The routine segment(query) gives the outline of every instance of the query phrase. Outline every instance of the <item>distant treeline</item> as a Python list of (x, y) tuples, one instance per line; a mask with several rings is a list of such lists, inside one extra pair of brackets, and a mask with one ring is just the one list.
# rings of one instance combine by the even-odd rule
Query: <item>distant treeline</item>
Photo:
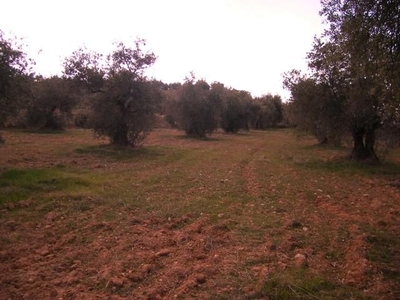
[(60, 130), (71, 124), (92, 129), (96, 136), (107, 136), (113, 144), (135, 146), (141, 143), (160, 118), (165, 119), (165, 123), (182, 130), (189, 135), (206, 136), (221, 128), (228, 133), (236, 133), (240, 130), (263, 129), (280, 126), (283, 119), (283, 105), (280, 96), (265, 95), (254, 99), (249, 92), (227, 88), (221, 83), (208, 84), (205, 80), (196, 80), (192, 74), (184, 83), (166, 83), (145, 77), (145, 70), (155, 62), (156, 58), (152, 52), (143, 52), (144, 40), (136, 40), (133, 47), (128, 47), (121, 43), (117, 44), (115, 50), (106, 57), (94, 52), (79, 50), (64, 60), (63, 76), (55, 76), (48, 78), (32, 73), (30, 67), (32, 63), (14, 40), (7, 40), (0, 31), (2, 55), (1, 68), (1, 109), (0, 120), (2, 126), (28, 127), (30, 128)]
[(229, 133), (236, 133), (240, 130), (263, 129), (288, 125), (295, 126), (298, 131), (314, 135), (322, 144), (341, 145), (342, 141), (350, 137), (353, 144), (351, 159), (378, 161), (375, 150), (378, 137), (395, 144), (400, 134), (400, 6), (397, 0), (379, 1), (361, 0), (327, 0), (321, 2), (321, 13), (328, 26), (324, 33), (315, 39), (307, 58), (310, 71), (306, 76), (296, 69), (284, 74), (283, 85), (292, 93), (288, 103), (283, 103), (279, 95), (269, 95), (253, 98), (249, 92), (227, 88), (220, 82), (208, 83), (203, 79), (197, 80), (192, 74), (182, 83), (165, 83), (145, 77), (145, 70), (155, 62), (156, 56), (151, 52), (143, 52), (144, 40), (136, 40), (133, 47), (128, 47), (121, 43), (117, 44), (115, 50), (107, 56), (80, 49), (64, 60), (63, 76), (46, 78), (33, 74), (30, 68), (32, 64), (15, 39), (6, 39), (0, 30), (0, 125), (5, 126), (22, 126), (40, 129), (63, 129), (69, 121), (78, 126), (92, 128), (96, 136), (107, 136), (113, 144), (135, 146), (142, 142), (160, 116), (171, 126), (182, 130), (189, 135), (206, 136), (220, 128)]

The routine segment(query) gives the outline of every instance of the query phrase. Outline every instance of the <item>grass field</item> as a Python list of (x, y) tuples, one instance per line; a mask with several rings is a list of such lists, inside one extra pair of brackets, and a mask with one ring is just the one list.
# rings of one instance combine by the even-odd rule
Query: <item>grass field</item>
[(192, 139), (172, 129), (156, 129), (148, 138), (142, 148), (134, 149), (120, 149), (109, 146), (106, 141), (93, 139), (90, 130), (70, 130), (59, 133), (41, 133), (25, 131), (2, 131), (6, 144), (0, 146), (0, 299), (400, 299), (400, 151), (392, 150), (381, 165), (373, 166), (348, 161), (344, 158), (350, 149), (321, 148), (310, 138), (297, 139), (290, 130), (253, 131), (233, 135), (218, 133), (207, 139)]

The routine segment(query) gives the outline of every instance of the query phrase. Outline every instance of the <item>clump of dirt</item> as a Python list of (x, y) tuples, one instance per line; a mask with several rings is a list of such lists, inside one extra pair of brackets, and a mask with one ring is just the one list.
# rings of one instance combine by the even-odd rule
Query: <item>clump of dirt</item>
[(165, 220), (147, 215), (138, 216), (133, 211), (121, 211), (123, 219), (107, 222), (90, 221), (103, 213), (101, 209), (96, 209), (88, 213), (82, 214), (73, 219), (65, 213), (52, 211), (36, 222), (9, 221), (0, 226), (0, 234), (8, 243), (2, 242), (0, 256), (2, 271), (0, 275), (1, 288), (0, 299), (44, 299), (48, 298), (67, 299), (105, 299), (110, 295), (140, 299), (160, 299), (182, 297), (189, 294), (202, 298), (202, 294), (207, 295), (210, 289), (217, 290), (224, 287), (223, 283), (213, 281), (218, 275), (232, 268), (232, 250), (235, 246), (232, 239), (232, 234), (223, 226), (214, 224), (206, 217), (183, 216), (182, 218)]

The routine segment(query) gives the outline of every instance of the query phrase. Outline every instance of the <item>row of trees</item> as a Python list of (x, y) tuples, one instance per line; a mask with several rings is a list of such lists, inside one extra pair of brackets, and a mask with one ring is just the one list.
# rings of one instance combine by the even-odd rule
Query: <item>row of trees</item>
[(193, 75), (191, 78), (187, 78), (183, 85), (179, 85), (175, 84), (171, 85), (164, 91), (165, 99), (163, 107), (167, 121), (174, 127), (180, 128), (190, 135), (204, 136), (213, 132), (220, 127), (227, 133), (236, 133), (241, 130), (260, 129), (265, 129), (278, 126), (283, 120), (282, 106), (283, 106), (280, 96), (268, 94), (262, 97), (254, 98), (246, 91), (241, 91), (225, 87), (222, 83), (216, 82), (210, 85), (203, 80), (196, 81)]
[(377, 160), (375, 145), (377, 130), (384, 127), (386, 131), (399, 129), (400, 119), (400, 7), (398, 0), (322, 0), (321, 15), (325, 17), (328, 27), (321, 37), (315, 39), (312, 49), (308, 54), (308, 62), (311, 73), (307, 76), (295, 70), (284, 74), (284, 86), (292, 92), (288, 110), (292, 120), (300, 130), (312, 133), (323, 143), (339, 144), (344, 135), (350, 134), (353, 139), (353, 149), (351, 157), (357, 160)]
[(1, 74), (0, 97), (0, 121), (3, 126), (11, 123), (39, 129), (62, 129), (69, 119), (75, 118), (75, 124), (91, 128), (98, 137), (108, 136), (112, 144), (123, 146), (134, 146), (141, 143), (154, 125), (156, 114), (163, 115), (171, 125), (181, 129), (190, 135), (204, 136), (212, 133), (220, 127), (227, 132), (235, 133), (240, 130), (259, 129), (276, 126), (282, 119), (282, 102), (280, 97), (269, 95), (253, 99), (248, 92), (229, 89), (220, 83), (209, 84), (203, 80), (196, 81), (193, 75), (183, 84), (178, 83), (168, 84), (146, 78), (145, 71), (157, 60), (153, 52), (144, 52), (145, 40), (137, 39), (133, 48), (127, 47), (122, 43), (116, 44), (116, 49), (107, 56), (81, 49), (75, 52), (64, 61), (63, 77), (44, 78), (33, 74), (30, 67), (32, 63), (14, 40), (6, 40), (0, 30), (1, 61), (0, 70)]

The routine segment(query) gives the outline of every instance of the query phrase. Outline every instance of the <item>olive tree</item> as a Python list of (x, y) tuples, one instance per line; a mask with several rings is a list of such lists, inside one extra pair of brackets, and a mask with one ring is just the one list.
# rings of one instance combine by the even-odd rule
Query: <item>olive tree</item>
[(118, 43), (115, 50), (105, 57), (95, 52), (88, 52), (81, 49), (73, 53), (71, 57), (66, 59), (64, 63), (64, 74), (86, 86), (92, 94), (92, 111), (89, 122), (96, 136), (100, 137), (107, 136), (112, 144), (122, 146), (136, 146), (143, 142), (153, 125), (154, 121), (154, 115), (158, 108), (158, 98), (152, 84), (144, 75), (145, 70), (155, 62), (156, 56), (151, 52), (143, 52), (142, 47), (146, 45), (144, 40), (138, 39), (132, 48), (126, 46), (122, 43)]
[(211, 134), (219, 128), (219, 122), (221, 102), (221, 97), (217, 84), (213, 87), (206, 82), (202, 80), (195, 82), (193, 75), (192, 78), (186, 80), (179, 92), (178, 104), (179, 116), (179, 127), (189, 135), (195, 135), (201, 137)]
[(301, 132), (313, 134), (321, 144), (328, 144), (338, 146), (341, 144), (341, 139), (344, 132), (345, 122), (346, 122), (343, 110), (343, 104), (340, 97), (334, 97), (330, 92), (327, 86), (318, 82), (314, 79), (300, 74), (298, 70), (293, 70), (285, 74), (284, 81), (284, 86), (291, 91), (291, 96), (288, 107), (290, 114), (291, 123)]
[(249, 129), (248, 126), (248, 108), (252, 98), (248, 92), (235, 90), (225, 90), (225, 97), (222, 108), (221, 117), (221, 127), (225, 132), (232, 133), (236, 133), (240, 130), (245, 130)]
[(270, 128), (277, 127), (280, 122), (282, 122), (283, 118), (282, 100), (279, 95), (266, 94), (261, 97), (256, 97), (253, 101), (251, 109), (252, 113), (252, 127), (255, 129), (265, 129)]
[(8, 39), (0, 29), (0, 123), (3, 127), (8, 119), (16, 116), (21, 108), (24, 106), (24, 102), (30, 94), (30, 86), (33, 75), (31, 70), (31, 66), (34, 62), (30, 59), (27, 56), (23, 49), (22, 45), (17, 42), (16, 39)]
[[(315, 82), (316, 94), (312, 96), (322, 100), (322, 108), (328, 121), (323, 123), (328, 126), (330, 131), (334, 126), (340, 127), (342, 131), (350, 133), (353, 138), (353, 148), (351, 157), (356, 160), (378, 160), (375, 151), (376, 132), (388, 120), (396, 121), (400, 107), (400, 77), (398, 72), (400, 59), (400, 33), (399, 29), (400, 7), (397, 0), (380, 1), (366, 0), (321, 0), (322, 7), (321, 15), (325, 17), (329, 26), (320, 38), (315, 39), (312, 50), (308, 54), (309, 66), (311, 70), (311, 77)], [(333, 107), (338, 117), (339, 122), (330, 122)], [(301, 80), (303, 87), (305, 82)], [(310, 122), (320, 120), (315, 119)]]
[(25, 122), (28, 127), (34, 127), (38, 129), (53, 129), (57, 130), (62, 129), (65, 127), (68, 120), (72, 119), (72, 110), (77, 102), (77, 98), (74, 92), (74, 88), (69, 80), (55, 76), (48, 78), (37, 78), (32, 84), (32, 96), (27, 102), (26, 107)]

